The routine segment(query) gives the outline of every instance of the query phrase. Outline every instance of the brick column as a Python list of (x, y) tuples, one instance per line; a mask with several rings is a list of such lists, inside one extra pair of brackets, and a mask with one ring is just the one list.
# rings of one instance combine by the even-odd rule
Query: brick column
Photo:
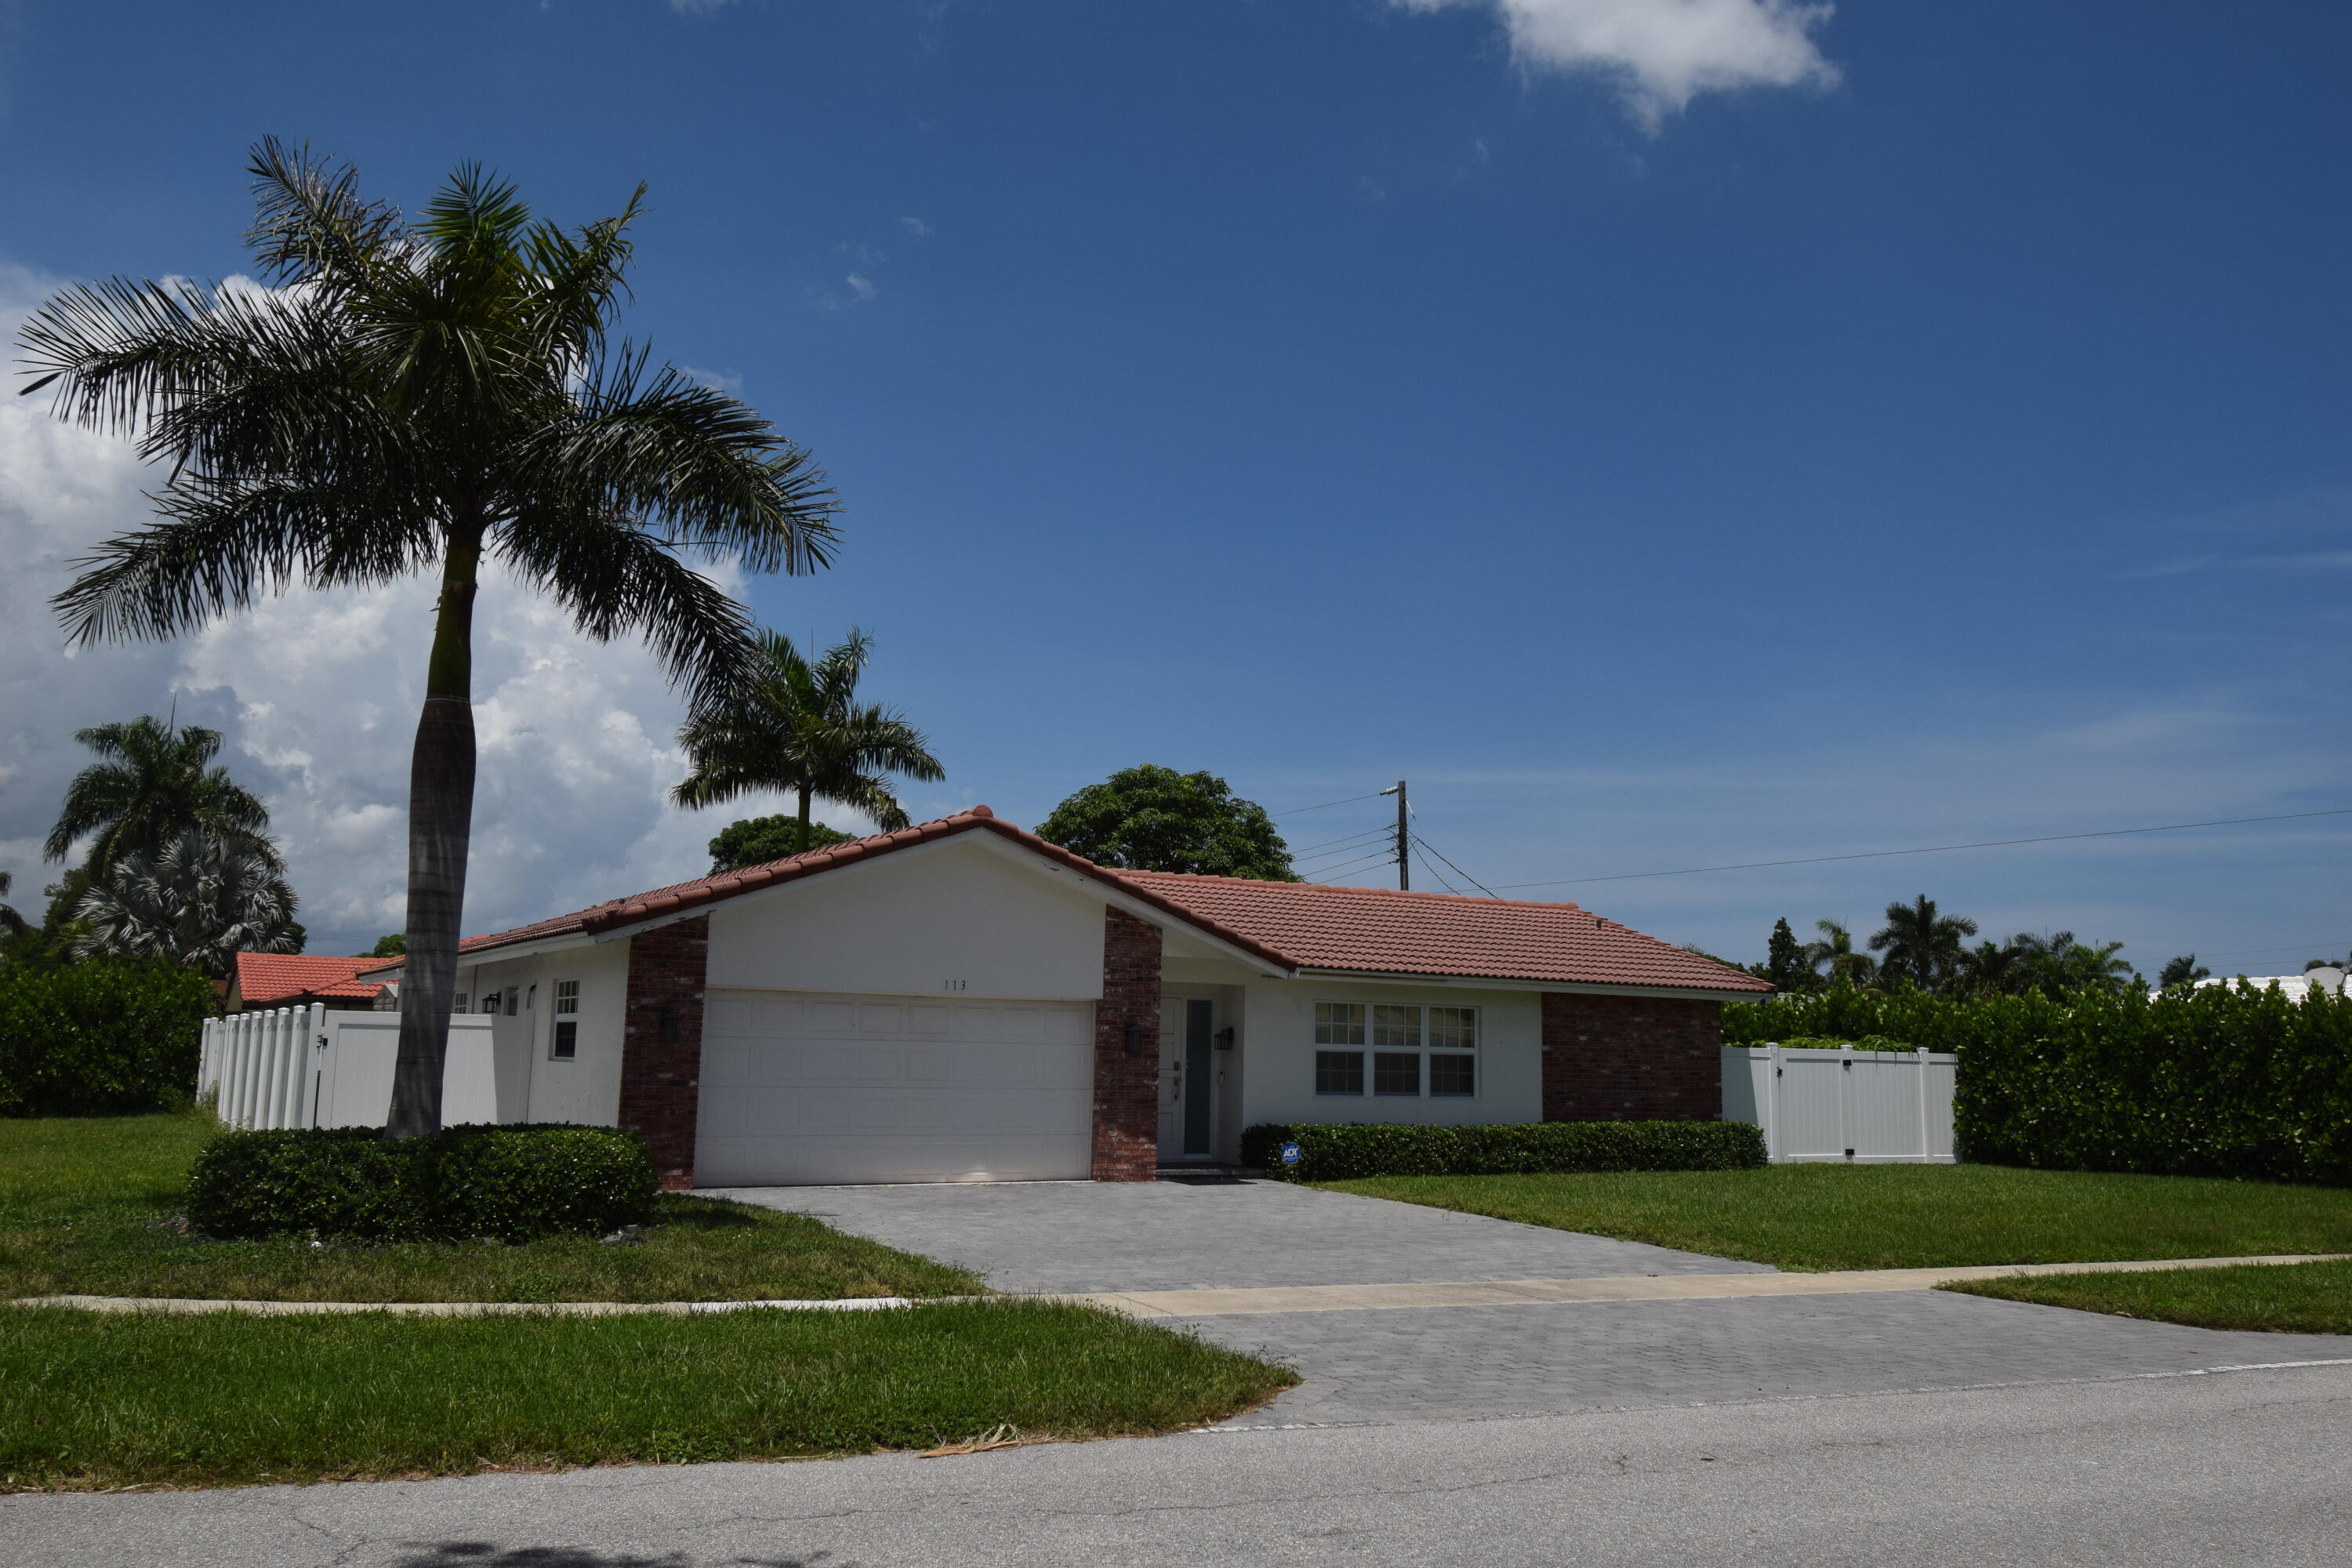
[(1720, 1003), (1633, 996), (1546, 993), (1542, 997), (1542, 1113), (1546, 1121), (1608, 1120), (1718, 1120), (1721, 1114)]
[(629, 946), (618, 1122), (623, 1129), (637, 1132), (651, 1148), (664, 1189), (685, 1189), (693, 1186), (709, 920), (707, 915), (633, 935)]
[(1096, 1029), (1092, 1176), (1097, 1181), (1150, 1181), (1155, 1178), (1158, 1160), (1158, 1097), (1161, 946), (1159, 928), (1107, 907), (1102, 999), (1097, 1008)]

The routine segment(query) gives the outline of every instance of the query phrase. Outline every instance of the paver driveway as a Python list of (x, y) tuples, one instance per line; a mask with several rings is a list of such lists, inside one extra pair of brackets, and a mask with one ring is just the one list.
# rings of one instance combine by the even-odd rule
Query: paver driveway
[(973, 1269), (1002, 1291), (1069, 1293), (1283, 1285), (1335, 1285), (1771, 1270), (1703, 1255), (1276, 1183), (1163, 1181), (1136, 1184), (1076, 1182), (738, 1189), (713, 1194), (814, 1215), (842, 1229)]
[[(1208, 1337), (1295, 1364), (1307, 1382), (1234, 1426), (1473, 1419), (1599, 1409), (2161, 1374), (2225, 1366), (2330, 1360), (2352, 1355), (2352, 1342), (2332, 1337), (2223, 1333), (1941, 1292), (1910, 1291), (1822, 1298), (1598, 1302), (1202, 1316), (1191, 1324)], [(1774, 1271), (1765, 1266), (1276, 1183), (1192, 1184), (1157, 1182), (740, 1189), (723, 1195), (817, 1215), (842, 1229), (971, 1268), (1004, 1291), (1086, 1292)]]

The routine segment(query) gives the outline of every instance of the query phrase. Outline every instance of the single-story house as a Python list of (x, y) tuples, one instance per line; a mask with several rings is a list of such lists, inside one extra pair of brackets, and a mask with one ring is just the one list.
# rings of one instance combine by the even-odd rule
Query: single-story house
[[(499, 1120), (616, 1124), (642, 1133), (670, 1186), (1047, 1179), (1149, 1180), (1161, 1163), (1237, 1161), (1243, 1128), (1270, 1121), (1477, 1123), (1720, 1115), (1720, 1004), (1769, 994), (1767, 983), (1569, 904), (1122, 870), (1097, 865), (976, 808), (944, 819), (630, 897), (461, 943), (457, 1006), (491, 1015)], [(363, 977), (396, 979), (396, 962)]]
[(331, 1010), (368, 1010), (385, 1001), (386, 986), (380, 981), (361, 981), (359, 972), (380, 969), (386, 961), (378, 957), (262, 953), (239, 952), (235, 973), (226, 983), (225, 1005), (229, 1013), (321, 1004)]

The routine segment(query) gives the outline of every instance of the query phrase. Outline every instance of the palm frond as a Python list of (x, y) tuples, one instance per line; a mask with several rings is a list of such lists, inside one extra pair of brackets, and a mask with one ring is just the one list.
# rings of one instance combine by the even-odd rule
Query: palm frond
[(715, 706), (755, 679), (757, 648), (748, 611), (721, 587), (675, 556), (662, 542), (638, 530), (626, 514), (610, 510), (585, 516), (572, 510), (531, 509), (499, 526), (492, 548), (520, 579), (565, 605), (581, 634), (601, 642), (629, 632), (640, 636), (693, 708)]
[(625, 344), (598, 364), (573, 416), (538, 437), (521, 465), (521, 483), (644, 518), (652, 525), (668, 529), (672, 544), (700, 555), (732, 558), (751, 571), (803, 574), (831, 563), (838, 500), (810, 456), (739, 399), (691, 382), (667, 365), (646, 380), (645, 354)]

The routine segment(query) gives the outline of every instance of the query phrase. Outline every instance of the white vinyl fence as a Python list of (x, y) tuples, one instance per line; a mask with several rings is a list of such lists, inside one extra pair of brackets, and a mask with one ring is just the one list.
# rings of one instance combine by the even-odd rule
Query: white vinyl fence
[(1722, 1117), (1757, 1124), (1764, 1132), (1769, 1157), (1775, 1163), (1840, 1161), (1853, 1163), (1950, 1163), (1954, 1160), (1953, 1111), (1958, 1058), (1952, 1054), (1784, 1047), (1771, 1045), (1725, 1048)]
[[(248, 1013), (205, 1022), (201, 1047), (197, 1094), (217, 1094), (216, 1111), (225, 1122), (237, 1128), (383, 1127), (388, 1121), (399, 1026), (397, 1013), (331, 1010), (313, 1005)], [(492, 1019), (485, 1015), (453, 1016), (444, 1074), (444, 1124), (498, 1121), (491, 1043)]]

